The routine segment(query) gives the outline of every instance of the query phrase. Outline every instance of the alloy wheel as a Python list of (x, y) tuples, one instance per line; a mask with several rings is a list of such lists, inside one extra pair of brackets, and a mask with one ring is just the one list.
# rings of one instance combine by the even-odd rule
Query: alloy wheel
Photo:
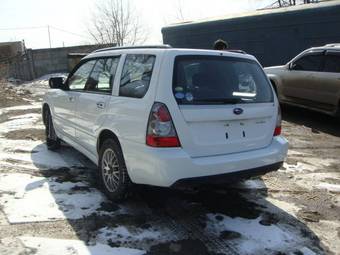
[(118, 159), (115, 153), (112, 149), (109, 148), (104, 151), (102, 159), (102, 166), (101, 166), (103, 181), (106, 187), (110, 192), (114, 192), (118, 189), (119, 185), (120, 177), (119, 166)]

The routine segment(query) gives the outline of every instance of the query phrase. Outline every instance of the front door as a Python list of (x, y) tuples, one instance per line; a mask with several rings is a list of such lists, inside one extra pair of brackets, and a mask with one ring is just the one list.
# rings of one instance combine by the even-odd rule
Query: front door
[(91, 60), (83, 63), (76, 67), (74, 71), (71, 73), (66, 81), (69, 90), (58, 90), (55, 98), (54, 107), (54, 120), (56, 129), (64, 135), (68, 136), (71, 139), (75, 137), (75, 127), (76, 117), (75, 113), (80, 93), (80, 92), (84, 90), (86, 82), (90, 73), (93, 68), (95, 61)]
[(53, 97), (53, 109), (54, 113), (53, 118), (54, 126), (57, 131), (63, 135), (74, 137), (75, 133), (75, 129), (74, 125), (75, 121), (74, 119), (75, 115), (74, 115), (78, 93), (71, 91), (59, 90), (55, 90)]
[(324, 59), (324, 51), (319, 51), (315, 52), (308, 53), (299, 58), (292, 63), (288, 72), (283, 78), (283, 85), (284, 83), (283, 93), (286, 99), (296, 102), (296, 103), (308, 105), (314, 104), (319, 101), (316, 95), (316, 91), (320, 89), (319, 78), (318, 78), (322, 68)]

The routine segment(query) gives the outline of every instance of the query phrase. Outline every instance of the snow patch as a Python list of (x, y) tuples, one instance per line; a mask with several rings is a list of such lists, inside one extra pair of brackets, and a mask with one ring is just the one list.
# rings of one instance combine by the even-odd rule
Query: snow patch
[(320, 189), (325, 189), (329, 191), (336, 192), (340, 192), (340, 185), (336, 184), (322, 183), (321, 183), (316, 186), (316, 187)]
[(327, 180), (333, 180), (337, 182), (338, 184), (340, 181), (339, 174), (335, 172), (325, 172), (317, 173), (319, 172), (315, 172), (313, 173), (306, 173), (296, 174), (295, 177), (296, 181), (295, 182), (298, 186), (302, 187), (308, 190), (312, 190), (316, 188), (323, 189), (330, 189), (335, 188), (336, 190), (336, 187), (332, 187), (333, 185), (332, 183), (331, 186), (327, 185), (328, 184), (324, 185), (324, 183), (327, 183)]
[(317, 254), (308, 248), (306, 247), (302, 247), (304, 248), (300, 249), (300, 252), (304, 255), (315, 255)]
[(267, 197), (265, 200), (277, 208), (279, 208), (289, 214), (296, 218), (296, 214), (301, 209), (292, 203), (289, 203), (281, 200), (277, 200), (277, 199), (271, 197)]
[[(13, 166), (21, 167), (19, 165), (25, 165), (25, 168), (33, 169), (54, 168), (76, 166), (83, 166), (76, 157), (80, 158), (74, 150), (65, 149), (59, 153), (52, 152), (47, 149), (46, 145), (38, 141), (18, 140), (12, 140), (0, 138), (0, 165)], [(10, 117), (8, 121), (0, 123), (0, 136), (8, 132), (26, 129), (43, 129), (44, 127), (41, 123), (41, 115), (36, 113), (30, 113), (22, 115)], [(37, 105), (19, 106), (4, 108), (3, 111), (26, 109), (41, 107), (41, 104)]]
[(41, 122), (40, 124), (41, 115), (39, 114), (35, 114), (31, 113), (33, 114), (27, 114), (19, 116), (12, 117), (10, 120), (2, 123), (0, 123), (0, 134), (2, 134), (6, 133), (10, 131), (26, 129), (35, 128), (39, 128), (43, 129), (44, 127)]
[(170, 241), (174, 239), (174, 235), (171, 231), (167, 229), (163, 229), (159, 230), (151, 227), (146, 229), (142, 228), (139, 228), (131, 226), (125, 227), (127, 226), (119, 226), (114, 228), (106, 227), (99, 230), (98, 231), (99, 234), (97, 235), (96, 240), (103, 243), (108, 243), (109, 241), (114, 243), (127, 245), (131, 244), (135, 246), (143, 247), (147, 249), (154, 244)]
[(56, 254), (71, 255), (79, 254), (84, 255), (140, 255), (145, 254), (145, 251), (135, 249), (119, 247), (110, 247), (110, 246), (98, 243), (92, 246), (87, 246), (83, 241), (75, 240), (66, 240), (45, 238), (29, 237), (20, 237), (20, 239), (27, 248), (37, 249), (35, 255), (58, 255)]
[(281, 171), (288, 172), (294, 172), (311, 171), (315, 171), (317, 168), (315, 166), (308, 164), (307, 164), (300, 162), (296, 162), (298, 163), (294, 165), (284, 162), (283, 167), (286, 169)]
[(298, 237), (293, 235), (292, 233), (280, 228), (276, 225), (264, 226), (260, 224), (261, 216), (256, 219), (232, 218), (222, 215), (217, 215), (223, 219), (216, 219), (217, 214), (207, 214), (208, 222), (206, 229), (207, 233), (213, 233), (219, 236), (223, 231), (232, 231), (241, 234), (241, 237), (235, 241), (235, 245), (240, 253), (241, 254), (253, 254), (267, 249), (274, 250), (278, 250), (285, 249), (293, 245), (297, 242)]
[(42, 108), (42, 107), (41, 103), (32, 103), (34, 104), (24, 105), (16, 106), (1, 108), (0, 111), (0, 115), (1, 115), (8, 112), (18, 110), (36, 109), (38, 109)]
[(312, 155), (309, 153), (301, 152), (291, 149), (288, 150), (288, 154), (289, 156), (300, 155)]
[(17, 91), (15, 92), (19, 95), (25, 94), (25, 90), (28, 91), (35, 96), (42, 96), (50, 89), (49, 86), (48, 82), (51, 77), (62, 77), (66, 78), (68, 74), (64, 73), (51, 73), (53, 74), (48, 74), (40, 77), (32, 81), (17, 85), (16, 84), (12, 84), (9, 86)]
[(38, 119), (42, 116), (38, 113), (30, 113), (26, 114), (14, 116), (12, 116), (8, 119), (10, 120), (21, 119)]
[(263, 181), (264, 180), (258, 179), (249, 179), (251, 180), (246, 180), (240, 183), (237, 187), (237, 188), (250, 189), (268, 189)]
[(10, 223), (46, 221), (61, 219), (78, 219), (96, 212), (102, 202), (106, 201), (105, 197), (95, 189), (91, 188), (87, 191), (72, 191), (71, 189), (76, 186), (88, 186), (81, 182), (76, 183), (64, 182), (62, 183), (56, 182), (54, 178), (34, 177), (27, 174), (0, 174), (0, 192), (2, 195), (0, 198), (0, 203)]
[[(23, 164), (27, 167), (31, 169), (44, 169), (65, 167), (78, 166), (76, 167), (84, 166), (79, 162), (80, 153), (72, 149), (65, 147), (59, 152), (54, 152), (47, 149), (46, 144), (42, 144), (41, 141), (15, 140), (0, 139), (0, 166), (5, 164), (7, 165), (18, 166)], [(9, 162), (4, 162), (7, 160)]]
[(319, 169), (320, 167), (321, 166), (328, 167), (332, 165), (332, 164), (336, 164), (336, 166), (339, 162), (338, 159), (327, 158), (323, 158), (321, 161), (320, 158), (316, 157), (309, 157), (304, 159), (309, 164), (316, 166), (318, 166)]

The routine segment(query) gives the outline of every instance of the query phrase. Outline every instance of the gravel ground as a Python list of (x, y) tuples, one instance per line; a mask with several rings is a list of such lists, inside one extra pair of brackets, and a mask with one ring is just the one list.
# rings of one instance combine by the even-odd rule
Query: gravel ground
[(282, 169), (259, 178), (220, 187), (207, 187), (197, 190), (175, 190), (136, 186), (128, 201), (114, 205), (102, 195), (96, 181), (95, 166), (82, 155), (66, 145), (57, 153), (48, 152), (44, 144), (44, 134), (38, 102), (46, 88), (46, 81), (36, 81), (30, 84), (16, 85), (0, 84), (0, 254), (48, 254), (89, 254), (271, 254), (340, 254), (340, 134), (339, 121), (324, 115), (292, 107), (283, 107), (283, 132), (290, 143), (289, 155)]

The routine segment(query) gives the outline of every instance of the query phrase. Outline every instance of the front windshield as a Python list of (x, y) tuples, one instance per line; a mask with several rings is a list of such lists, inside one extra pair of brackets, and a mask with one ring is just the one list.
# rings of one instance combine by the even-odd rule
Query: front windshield
[(177, 56), (175, 62), (173, 82), (173, 92), (177, 102), (180, 104), (213, 104), (256, 103), (264, 103), (273, 101), (273, 94), (269, 83), (262, 69), (258, 63), (252, 60), (232, 57), (216, 56)]

